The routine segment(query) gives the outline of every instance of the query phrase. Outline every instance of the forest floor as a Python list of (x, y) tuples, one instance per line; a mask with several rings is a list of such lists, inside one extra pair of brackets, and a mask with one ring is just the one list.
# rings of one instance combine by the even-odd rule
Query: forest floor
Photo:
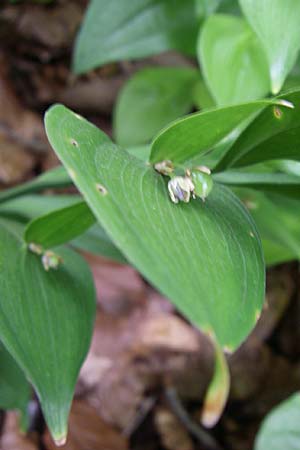
[[(80, 374), (70, 420), (69, 440), (64, 449), (74, 450), (251, 450), (257, 429), (266, 413), (275, 405), (300, 388), (300, 305), (298, 264), (292, 263), (272, 268), (268, 271), (266, 303), (263, 313), (254, 331), (236, 353), (228, 357), (232, 380), (229, 402), (220, 421), (213, 430), (204, 430), (200, 424), (201, 404), (212, 373), (213, 362), (212, 350), (205, 337), (183, 319), (169, 302), (144, 281), (133, 268), (86, 254), (94, 274), (98, 296), (98, 309), (92, 346)], [(166, 65), (186, 63), (181, 55), (170, 53), (136, 63), (111, 64), (76, 78), (70, 71), (71, 54), (75, 36), (87, 2), (67, 0), (55, 1), (50, 7), (26, 2), (13, 5), (2, 0), (0, 8), (0, 189), (7, 189), (59, 164), (47, 141), (43, 127), (43, 113), (54, 102), (61, 102), (85, 116), (111, 136), (111, 117), (114, 104), (119, 91), (125, 80), (138, 68), (146, 64)], [(55, 448), (46, 429), (37, 401), (33, 398), (31, 406), (31, 422), (29, 434), (25, 436), (19, 432), (17, 416), (14, 412), (2, 413), (0, 444), (1, 450), (51, 450)]]

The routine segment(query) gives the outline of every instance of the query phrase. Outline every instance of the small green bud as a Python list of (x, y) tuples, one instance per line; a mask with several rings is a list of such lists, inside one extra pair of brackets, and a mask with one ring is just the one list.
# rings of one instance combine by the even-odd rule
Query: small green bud
[(194, 194), (198, 197), (200, 197), (204, 202), (206, 198), (207, 198), (211, 191), (213, 187), (213, 180), (211, 175), (210, 174), (210, 170), (204, 166), (199, 166), (191, 171), (191, 179), (194, 185)]
[(187, 203), (191, 200), (190, 199), (191, 193), (193, 196), (194, 189), (194, 185), (190, 178), (186, 176), (185, 177), (181, 176), (177, 176), (175, 177), (170, 179), (168, 183), (168, 189), (170, 197), (172, 201), (172, 202), (177, 203), (180, 201)]

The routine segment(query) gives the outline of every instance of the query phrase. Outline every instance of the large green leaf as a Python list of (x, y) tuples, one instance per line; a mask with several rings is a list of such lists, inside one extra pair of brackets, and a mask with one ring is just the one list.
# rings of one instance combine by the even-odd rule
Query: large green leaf
[(265, 50), (269, 63), (270, 72), (272, 87), (272, 93), (277, 94), (280, 90), (286, 77), (296, 61), (300, 45), (300, 2), (297, 0), (239, 0), (244, 13), (260, 40)]
[(183, 115), (191, 111), (193, 103), (193, 92), (195, 84), (199, 77), (197, 69), (178, 67), (162, 67), (158, 68), (147, 68), (140, 71), (130, 78), (123, 88), (118, 98), (115, 110), (114, 119), (114, 134), (117, 142), (125, 146), (135, 145), (147, 143), (163, 126)]
[(31, 388), (23, 372), (1, 342), (0, 344), (0, 408), (6, 410), (19, 410), (21, 414), (22, 428), (27, 428), (27, 409), (31, 394)]
[(225, 105), (240, 103), (264, 97), (270, 90), (270, 86), (267, 61), (263, 50), (258, 39), (246, 21), (240, 18), (233, 16), (219, 14), (211, 16), (207, 19), (200, 34), (198, 42), (198, 56), (207, 84), (218, 104)]
[(22, 369), (36, 390), (47, 422), (55, 441), (60, 444), (64, 442), (67, 431), (67, 420), (78, 372), (89, 348), (95, 311), (95, 294), (92, 277), (87, 265), (81, 257), (70, 250), (58, 249), (57, 252), (63, 260), (56, 270), (45, 271), (39, 256), (29, 252), (19, 238), (2, 225), (0, 229), (0, 264), (2, 273), (0, 287), (0, 338)]
[(264, 450), (268, 449), (277, 450), (299, 450), (300, 446), (300, 430), (299, 426), (300, 420), (300, 393), (295, 393), (271, 411), (264, 420), (262, 424), (256, 439), (254, 448), (257, 450)]
[(236, 129), (240, 125), (265, 108), (281, 100), (262, 100), (254, 102), (220, 108), (188, 115), (181, 119), (176, 120), (160, 132), (156, 137), (152, 143), (152, 148), (150, 158), (150, 162), (155, 163), (167, 159), (171, 160), (175, 163), (182, 163), (198, 156), (204, 155), (223, 139)]
[(45, 215), (38, 217), (29, 223), (25, 230), (24, 239), (28, 244), (32, 243), (40, 245), (45, 249), (57, 246), (68, 242), (74, 239), (91, 227), (96, 221), (94, 216), (90, 209), (84, 201), (77, 202), (79, 203), (59, 209), (53, 211)]
[(136, 0), (91, 0), (90, 4), (76, 42), (73, 66), (75, 73), (82, 73), (105, 63), (114, 61), (139, 58), (159, 53), (171, 49), (176, 49), (189, 53), (194, 53), (198, 28), (194, 0)]
[(300, 89), (286, 94), (282, 94), (281, 97), (292, 104), (294, 108), (284, 107), (277, 105), (267, 108), (259, 114), (256, 118), (244, 131), (235, 142), (225, 156), (217, 166), (218, 171), (233, 166), (245, 166), (269, 160), (278, 159), (291, 159), (300, 160)]
[(262, 173), (235, 171), (229, 171), (218, 173), (214, 176), (214, 180), (226, 185), (233, 187), (241, 187), (250, 188), (266, 192), (276, 192), (283, 195), (300, 199), (300, 176), (292, 175), (281, 173)]
[[(51, 143), (97, 218), (131, 263), (141, 271), (145, 277), (169, 297), (190, 320), (204, 330), (210, 330), (215, 333), (221, 345), (235, 349), (247, 335), (254, 325), (262, 305), (264, 294), (264, 268), (261, 247), (256, 229), (247, 212), (235, 196), (228, 190), (216, 184), (206, 203), (196, 200), (188, 204), (173, 205), (168, 196), (165, 179), (146, 163), (131, 156), (111, 143), (108, 137), (94, 126), (61, 105), (50, 108), (46, 115), (46, 130)], [(77, 149), (69, 143), (74, 138), (78, 143)]]

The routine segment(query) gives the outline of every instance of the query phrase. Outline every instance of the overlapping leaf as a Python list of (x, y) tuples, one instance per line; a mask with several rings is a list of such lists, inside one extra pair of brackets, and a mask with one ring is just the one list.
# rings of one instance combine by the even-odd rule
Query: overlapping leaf
[(91, 227), (96, 221), (94, 216), (85, 202), (81, 201), (70, 206), (53, 211), (43, 216), (37, 218), (30, 222), (26, 228), (24, 235), (24, 239), (28, 244), (33, 243), (41, 246), (46, 249), (66, 243), (74, 239)]
[(214, 176), (214, 179), (223, 184), (233, 187), (243, 187), (268, 192), (278, 193), (290, 197), (300, 199), (300, 176), (281, 173), (265, 173), (261, 172), (257, 173), (253, 172), (246, 172), (229, 170), (224, 172), (219, 173)]
[(213, 96), (219, 105), (229, 105), (263, 98), (270, 90), (270, 86), (267, 61), (263, 50), (257, 37), (244, 19), (233, 16), (217, 14), (208, 18), (204, 25), (199, 37), (198, 44), (198, 57), (207, 83)]
[(283, 107), (279, 105), (275, 105), (265, 109), (256, 118), (244, 131), (239, 137), (217, 166), (218, 171), (230, 167), (245, 166), (261, 162), (280, 158), (293, 160), (300, 160), (300, 91), (296, 90), (281, 96), (282, 100), (289, 102), (291, 107)]
[(244, 123), (248, 121), (265, 108), (269, 106), (266, 111), (274, 111), (270, 105), (281, 105), (281, 100), (264, 100), (237, 105), (191, 114), (175, 121), (160, 132), (153, 141), (151, 150), (150, 161), (154, 163), (167, 159), (171, 160), (175, 163), (182, 163), (205, 154), (232, 132), (238, 127), (242, 127)]
[(68, 414), (78, 373), (89, 346), (95, 311), (95, 295), (92, 276), (86, 264), (80, 256), (69, 250), (57, 249), (62, 261), (57, 270), (45, 271), (39, 256), (29, 252), (17, 235), (6, 228), (5, 222), (1, 222), (0, 231), (0, 264), (2, 273), (0, 287), (0, 338), (33, 385), (39, 397), (46, 421), (56, 442), (61, 445), (66, 438)]
[(114, 121), (114, 135), (118, 143), (125, 146), (142, 144), (146, 143), (163, 127), (173, 120), (191, 111), (193, 103), (193, 94), (195, 83), (199, 77), (196, 69), (185, 67), (162, 67), (158, 68), (147, 68), (138, 72), (130, 78), (123, 88), (120, 94), (115, 108)]
[[(215, 333), (221, 345), (235, 349), (247, 335), (255, 323), (262, 305), (264, 294), (264, 267), (260, 243), (254, 224), (237, 198), (228, 190), (216, 184), (206, 203), (197, 200), (187, 204), (173, 205), (168, 196), (165, 180), (148, 165), (116, 147), (105, 134), (89, 123), (62, 106), (58, 105), (50, 109), (46, 116), (46, 130), (51, 143), (97, 218), (129, 260), (156, 286), (175, 303), (190, 320), (201, 328)], [(71, 144), (75, 139), (77, 146)]]
[(259, 38), (264, 49), (269, 62), (269, 67), (272, 85), (272, 93), (277, 94), (280, 90), (286, 77), (296, 61), (300, 47), (300, 30), (299, 26), (300, 18), (300, 4), (298, 0), (239, 0), (243, 11), (249, 22)]

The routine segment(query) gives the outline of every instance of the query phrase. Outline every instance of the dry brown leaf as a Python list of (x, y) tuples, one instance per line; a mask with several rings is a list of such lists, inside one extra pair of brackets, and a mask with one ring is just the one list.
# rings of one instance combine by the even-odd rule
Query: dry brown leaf
[[(62, 448), (66, 450), (128, 450), (128, 444), (127, 439), (100, 418), (97, 413), (93, 408), (82, 401), (75, 401), (72, 407), (69, 420), (69, 427), (67, 443)], [(45, 434), (44, 441), (48, 450), (56, 450), (57, 448), (53, 442), (48, 432)]]

